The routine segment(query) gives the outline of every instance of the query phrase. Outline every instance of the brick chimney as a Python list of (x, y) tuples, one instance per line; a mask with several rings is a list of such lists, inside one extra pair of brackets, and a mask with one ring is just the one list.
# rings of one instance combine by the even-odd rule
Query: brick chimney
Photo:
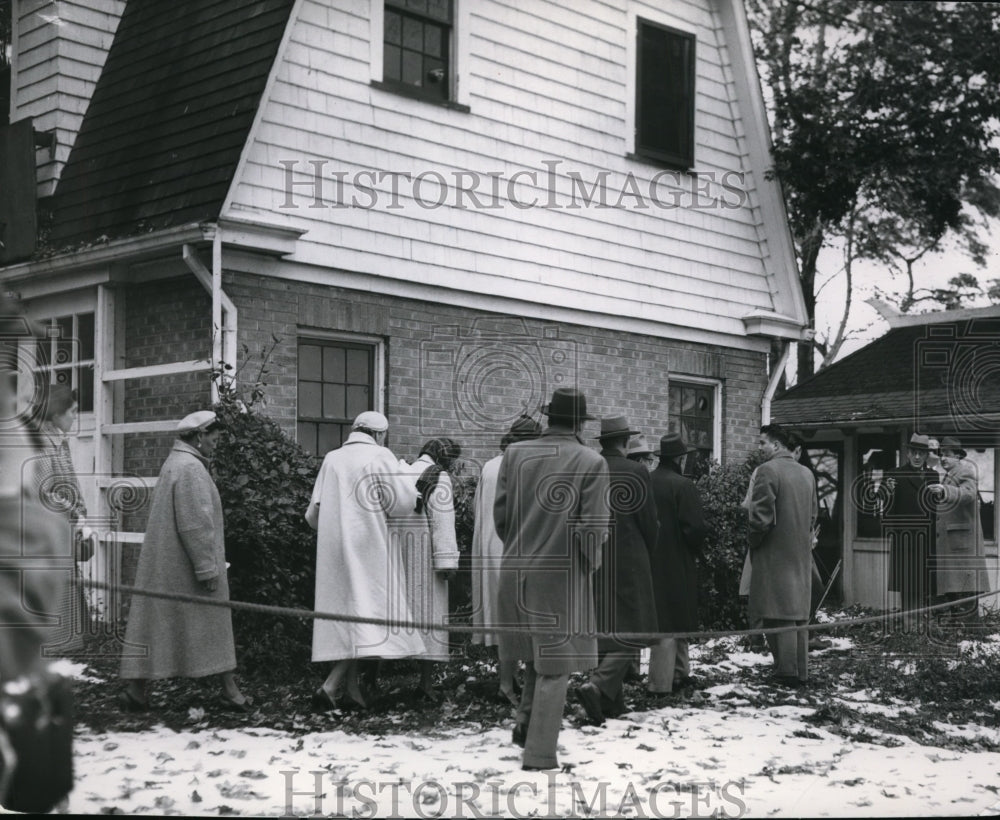
[(115, 35), (126, 0), (13, 0), (12, 17), (13, 30), (10, 122), (14, 123), (31, 116), (35, 132), (46, 132), (49, 137), (36, 152), (38, 198), (50, 196), (54, 191), (60, 173), (66, 162)]

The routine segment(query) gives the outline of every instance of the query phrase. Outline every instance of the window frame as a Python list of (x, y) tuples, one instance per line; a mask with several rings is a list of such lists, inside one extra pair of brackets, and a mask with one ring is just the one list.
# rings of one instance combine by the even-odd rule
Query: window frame
[[(684, 387), (711, 388), (713, 397), (712, 420), (712, 460), (722, 462), (722, 382), (716, 379), (683, 374), (676, 376), (669, 376), (667, 386), (667, 422), (668, 430), (675, 429), (671, 427), (674, 418), (670, 412), (671, 390), (675, 387)], [(685, 462), (685, 472), (690, 469)], [(680, 432), (679, 425), (676, 429)]]
[[(630, 12), (630, 47), (628, 56), (627, 81), (633, 86), (632, 93), (627, 93), (626, 127), (629, 137), (628, 158), (677, 170), (690, 171), (695, 165), (696, 143), (697, 83), (697, 50), (698, 40), (695, 33), (647, 15), (640, 16)], [(688, 41), (690, 52), (688, 69), (689, 81), (685, 90), (688, 96), (689, 119), (686, 137), (686, 151), (680, 152), (667, 151), (655, 146), (641, 145), (640, 138), (642, 123), (642, 35), (644, 26), (649, 26)]]
[[(61, 310), (55, 310), (35, 322), (45, 330), (45, 338), (26, 343), (35, 345), (39, 355), (35, 367), (36, 374), (47, 374), (49, 385), (56, 384), (55, 376), (58, 372), (68, 370), (70, 374), (70, 388), (77, 392), (78, 413), (83, 414), (93, 414), (95, 405), (98, 400), (98, 387), (96, 375), (96, 360), (98, 344), (96, 333), (96, 311), (92, 309), (81, 309), (68, 308)], [(91, 316), (93, 338), (91, 356), (86, 359), (81, 356), (82, 348), (79, 330), (81, 316)], [(89, 369), (91, 377), (90, 406), (85, 406), (81, 389), (81, 374), (84, 369)], [(68, 339), (53, 331), (60, 330), (58, 322), (68, 318), (71, 322), (70, 335)], [(68, 361), (59, 361), (59, 342), (68, 342), (70, 353)], [(42, 347), (47, 347), (43, 354)]]
[(458, 111), (468, 113), (470, 98), (468, 84), (463, 81), (462, 69), (469, 64), (469, 37), (470, 3), (463, 0), (452, 0), (452, 9), (448, 47), (447, 99), (443, 100), (436, 96), (422, 93), (419, 87), (396, 81), (384, 79), (385, 0), (369, 0), (371, 21), (369, 42), (370, 84), (376, 88), (400, 96)]
[[(321, 346), (340, 346), (359, 348), (367, 348), (371, 350), (371, 403), (374, 410), (384, 413), (385, 399), (385, 342), (383, 338), (369, 335), (335, 332), (305, 327), (299, 327), (296, 337), (296, 369), (295, 430), (296, 442), (299, 438), (298, 427), (300, 423), (345, 423), (310, 417), (303, 417), (300, 413), (298, 393), (301, 381), (299, 369), (299, 349), (302, 344), (315, 344)], [(312, 453), (318, 458), (322, 458), (326, 453)]]

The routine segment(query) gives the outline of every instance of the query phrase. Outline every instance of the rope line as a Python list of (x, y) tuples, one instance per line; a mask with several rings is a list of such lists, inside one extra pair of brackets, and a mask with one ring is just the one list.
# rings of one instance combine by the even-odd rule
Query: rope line
[[(382, 626), (420, 631), (434, 631), (488, 633), (550, 636), (567, 634), (565, 630), (531, 629), (519, 626), (477, 626), (470, 624), (441, 624), (415, 620), (378, 618), (317, 611), (299, 608), (210, 598), (189, 594), (147, 589), (95, 580), (80, 579), (80, 583), (87, 587), (173, 601), (226, 608), (275, 616)], [(588, 632), (568, 633), (596, 637), (607, 637), (638, 642), (668, 638), (701, 639), (733, 637), (803, 631), (812, 632), (825, 632), (862, 624), (882, 622), (903, 617), (950, 609), (1000, 594), (1000, 590), (980, 593), (956, 600), (910, 610), (838, 620), (824, 623), (738, 630), (716, 630), (665, 632), (620, 632), (610, 633)]]

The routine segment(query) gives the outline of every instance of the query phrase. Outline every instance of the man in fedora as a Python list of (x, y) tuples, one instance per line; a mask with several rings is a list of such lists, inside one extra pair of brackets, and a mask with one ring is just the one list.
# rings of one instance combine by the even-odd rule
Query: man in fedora
[(657, 514), (648, 470), (642, 465), (629, 460), (626, 455), (629, 438), (639, 433), (631, 429), (624, 415), (602, 419), (599, 439), (609, 471), (612, 525), (600, 568), (595, 575), (595, 604), (597, 609), (598, 649), (603, 655), (589, 681), (578, 688), (576, 694), (592, 724), (601, 725), (605, 715), (616, 717), (625, 712), (622, 686), (636, 650), (653, 642), (618, 637), (624, 633), (657, 632), (656, 610), (650, 571), (649, 555), (655, 546), (657, 531)]
[(887, 589), (900, 593), (904, 629), (909, 630), (924, 618), (916, 619), (907, 613), (926, 605), (930, 592), (929, 561), (934, 552), (935, 526), (935, 505), (931, 502), (930, 485), (938, 483), (938, 473), (926, 465), (931, 446), (928, 436), (915, 433), (911, 436), (907, 449), (907, 463), (887, 470), (879, 489), (884, 505), (883, 532), (889, 544), (889, 567)]
[[(652, 490), (659, 521), (657, 543), (650, 557), (659, 632), (689, 632), (698, 630), (696, 559), (700, 553), (707, 532), (699, 493), (693, 481), (681, 474), (681, 458), (695, 449), (686, 444), (679, 433), (671, 432), (661, 437), (659, 465), (651, 474)], [(651, 694), (668, 694), (674, 690), (675, 685), (688, 686), (694, 683), (690, 675), (687, 638), (661, 638), (651, 646), (647, 687)]]
[(503, 546), (498, 610), (501, 625), (524, 628), (524, 633), (501, 633), (500, 660), (526, 661), (525, 683), (517, 713), (512, 741), (524, 747), (523, 768), (527, 770), (557, 769), (557, 744), (570, 673), (587, 670), (596, 665), (592, 576), (599, 566), (609, 523), (607, 463), (583, 442), (579, 434), (588, 416), (585, 396), (573, 388), (557, 388), (545, 410), (549, 424), (537, 440), (510, 443), (501, 461), (494, 506), (494, 522)]
[[(936, 502), (935, 579), (936, 594), (946, 600), (954, 600), (988, 591), (985, 561), (984, 541), (979, 512), (978, 477), (976, 465), (966, 459), (967, 453), (957, 438), (945, 435), (940, 441), (939, 456), (946, 475), (939, 481), (928, 486)], [(978, 605), (974, 602), (963, 609), (970, 622), (978, 621)]]
[[(809, 469), (796, 461), (789, 449), (788, 433), (778, 425), (772, 424), (760, 428), (759, 447), (766, 460), (758, 467), (748, 508), (752, 570), (748, 605), (750, 620), (761, 619), (764, 629), (806, 625), (809, 619), (812, 566), (812, 535), (818, 514), (815, 478)], [(775, 661), (775, 679), (778, 684), (796, 687), (807, 681), (808, 632), (802, 629), (766, 634)]]

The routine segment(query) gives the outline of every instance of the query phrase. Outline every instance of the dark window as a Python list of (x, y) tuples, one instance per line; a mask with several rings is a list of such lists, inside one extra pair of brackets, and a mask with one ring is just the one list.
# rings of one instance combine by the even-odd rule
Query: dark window
[(714, 404), (715, 386), (684, 383), (671, 380), (669, 387), (668, 427), (671, 432), (679, 432), (687, 444), (697, 449), (687, 457), (684, 466), (684, 474), (698, 476), (705, 474), (714, 455), (714, 441), (715, 411)]
[(694, 163), (694, 102), (695, 36), (642, 20), (638, 20), (636, 130), (636, 154), (659, 160), (672, 166), (690, 168)]
[(450, 56), (453, 9), (452, 0), (386, 0), (384, 14), (383, 83), (438, 101), (448, 101), (451, 82), (450, 69)]
[(340, 446), (349, 434), (353, 419), (361, 412), (374, 409), (374, 347), (370, 345), (303, 338), (298, 344), (298, 396), (297, 419), (298, 442), (307, 451), (321, 457), (331, 450)]
[(856, 536), (860, 538), (882, 538), (882, 517), (885, 511), (882, 497), (878, 491), (884, 478), (885, 471), (896, 467), (900, 462), (899, 442), (897, 436), (886, 434), (863, 434), (858, 436), (856, 456), (861, 481), (855, 487), (851, 501), (855, 504), (857, 512)]

